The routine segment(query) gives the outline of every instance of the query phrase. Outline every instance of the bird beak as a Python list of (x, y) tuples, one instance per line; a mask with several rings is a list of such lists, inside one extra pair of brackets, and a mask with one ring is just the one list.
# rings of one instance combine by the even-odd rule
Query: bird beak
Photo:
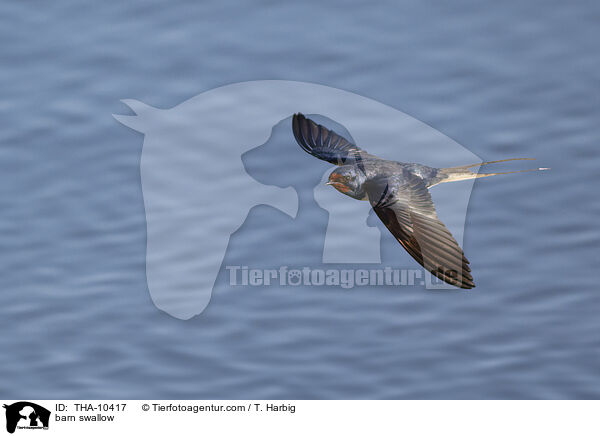
[(327, 185), (332, 185), (333, 183), (329, 181), (328, 181), (324, 184)]

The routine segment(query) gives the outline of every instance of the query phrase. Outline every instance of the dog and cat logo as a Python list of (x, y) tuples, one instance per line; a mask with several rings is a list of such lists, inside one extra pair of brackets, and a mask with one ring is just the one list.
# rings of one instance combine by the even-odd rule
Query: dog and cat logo
[(48, 429), (51, 411), (35, 403), (25, 401), (21, 401), (8, 405), (4, 405), (6, 417), (6, 430), (10, 433), (14, 433), (16, 429)]

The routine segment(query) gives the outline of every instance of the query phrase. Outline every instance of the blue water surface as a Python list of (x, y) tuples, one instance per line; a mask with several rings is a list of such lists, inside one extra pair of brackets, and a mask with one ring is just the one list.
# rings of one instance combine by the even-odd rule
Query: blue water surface
[[(600, 294), (598, 283), (600, 232), (598, 227), (600, 166), (600, 3), (588, 2), (529, 1), (428, 3), (419, 1), (343, 2), (83, 2), (62, 0), (46, 3), (7, 1), (0, 4), (0, 194), (0, 398), (238, 398), (579, 399), (600, 398)], [(166, 109), (204, 91), (236, 81), (281, 79), (320, 83), (370, 97), (410, 114), (447, 135), (486, 160), (536, 156), (537, 166), (552, 167), (550, 172), (478, 180), (471, 196), (464, 245), (478, 286), (472, 291), (430, 292), (419, 286), (392, 288), (230, 287), (224, 270), (206, 312), (186, 322), (159, 311), (150, 300), (145, 275), (146, 227), (139, 169), (143, 136), (117, 123), (110, 114), (128, 112), (119, 99), (132, 98)], [(299, 226), (273, 208), (258, 206), (231, 240), (232, 253), (248, 253), (259, 266), (261, 253), (255, 249), (257, 237), (268, 248), (292, 240), (295, 256), (319, 254), (313, 235), (327, 222), (324, 209), (306, 211)], [(281, 176), (297, 177), (302, 168), (281, 168)], [(398, 245), (398, 264), (414, 266)]]

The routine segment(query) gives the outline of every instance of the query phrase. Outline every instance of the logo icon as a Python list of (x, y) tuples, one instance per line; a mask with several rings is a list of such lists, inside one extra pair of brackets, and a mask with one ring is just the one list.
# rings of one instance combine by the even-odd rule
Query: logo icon
[(14, 433), (16, 429), (48, 429), (50, 416), (51, 412), (45, 408), (32, 402), (21, 401), (8, 405), (2, 405), (6, 410), (6, 430), (10, 433)]
[[(326, 86), (301, 82), (266, 80), (231, 84), (204, 92), (168, 109), (155, 108), (135, 100), (122, 100), (135, 115), (112, 115), (122, 124), (144, 135), (140, 164), (141, 185), (147, 225), (146, 270), (148, 289), (156, 306), (177, 319), (188, 319), (201, 313), (207, 306), (226, 258), (234, 253), (231, 242), (236, 236), (242, 237), (247, 219), (255, 206), (267, 205), (276, 211), (278, 222), (289, 226), (291, 234), (314, 238), (301, 250), (283, 250), (279, 256), (274, 255), (280, 246), (265, 244), (265, 239), (252, 235), (237, 253), (246, 265), (256, 259), (275, 270), (284, 265), (361, 264), (382, 264), (389, 256), (382, 245), (378, 219), (371, 220), (369, 202), (349, 201), (325, 184), (331, 171), (330, 166), (311, 161), (297, 144), (292, 132), (292, 115), (300, 111), (357, 144), (365, 145), (370, 153), (403, 162), (418, 162), (434, 167), (450, 167), (482, 160), (462, 146), (433, 128), (399, 110), (362, 96)], [(432, 194), (439, 215), (458, 243), (462, 243), (465, 218), (473, 180), (439, 187)], [(384, 226), (385, 236), (393, 247), (393, 260), (398, 259), (398, 242), (389, 237)], [(301, 283), (294, 273), (291, 284)], [(429, 288), (449, 286), (443, 283)], [(273, 252), (273, 262), (266, 260)]]

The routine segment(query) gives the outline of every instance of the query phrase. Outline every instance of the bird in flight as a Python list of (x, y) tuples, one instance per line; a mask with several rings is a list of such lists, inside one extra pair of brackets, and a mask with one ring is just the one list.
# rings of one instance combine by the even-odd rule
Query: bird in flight
[(507, 159), (449, 168), (436, 168), (414, 163), (405, 163), (383, 159), (367, 152), (331, 130), (298, 113), (293, 115), (292, 126), (295, 139), (303, 150), (315, 157), (338, 166), (330, 175), (327, 183), (342, 193), (355, 199), (369, 201), (374, 211), (396, 239), (415, 260), (432, 274), (447, 283), (467, 290), (475, 287), (469, 263), (462, 250), (450, 232), (438, 217), (428, 189), (437, 184), (518, 172), (544, 170), (548, 168), (496, 173), (476, 174), (468, 169), (493, 163), (517, 160), (533, 160), (526, 158)]

